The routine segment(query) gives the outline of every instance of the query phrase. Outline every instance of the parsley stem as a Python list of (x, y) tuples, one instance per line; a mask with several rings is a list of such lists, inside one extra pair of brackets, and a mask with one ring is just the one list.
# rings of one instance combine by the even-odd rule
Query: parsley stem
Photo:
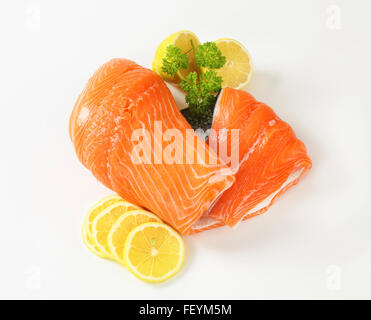
[[(194, 52), (194, 56), (196, 59), (196, 49), (194, 45), (193, 40), (190, 40), (193, 52)], [(197, 60), (196, 62), (198, 77), (199, 78), (200, 78), (201, 72), (200, 68), (197, 63)]]

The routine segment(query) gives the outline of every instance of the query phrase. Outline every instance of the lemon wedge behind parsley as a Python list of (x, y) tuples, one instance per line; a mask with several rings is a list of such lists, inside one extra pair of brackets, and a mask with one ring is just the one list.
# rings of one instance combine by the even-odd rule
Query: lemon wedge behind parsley
[[(152, 70), (159, 75), (166, 81), (179, 84), (181, 80), (185, 80), (187, 76), (190, 72), (197, 71), (197, 67), (195, 59), (194, 52), (192, 49), (192, 44), (196, 48), (201, 44), (197, 37), (193, 32), (185, 30), (181, 30), (169, 36), (161, 42), (156, 51), (154, 59), (152, 65)], [(180, 48), (180, 54), (183, 55), (185, 54), (188, 59), (187, 64), (188, 68), (179, 68), (173, 75), (163, 71), (164, 65), (164, 59), (167, 53), (167, 49), (170, 45), (174, 48)]]

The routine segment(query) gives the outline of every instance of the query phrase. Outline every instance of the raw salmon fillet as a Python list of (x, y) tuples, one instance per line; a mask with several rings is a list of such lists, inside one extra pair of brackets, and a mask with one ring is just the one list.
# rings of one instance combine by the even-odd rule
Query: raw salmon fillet
[[(181, 114), (169, 90), (161, 78), (151, 71), (125, 59), (113, 59), (100, 67), (88, 82), (76, 103), (70, 119), (70, 136), (79, 159), (94, 175), (98, 180), (127, 200), (153, 212), (183, 234), (189, 234), (204, 226), (202, 217), (223, 192), (231, 186), (235, 179), (230, 169), (221, 162), (214, 151), (198, 137)], [(165, 133), (167, 129), (177, 129), (182, 140), (182, 145), (177, 144), (170, 154), (174, 153), (178, 150), (186, 149), (181, 158), (175, 158), (175, 163), (166, 163), (159, 158), (162, 154), (156, 153), (156, 148), (165, 149), (171, 145), (171, 140), (162, 141), (162, 135), (156, 135), (156, 131), (161, 129)], [(142, 139), (153, 146), (144, 158), (149, 161), (138, 163), (133, 161), (132, 152), (139, 144), (132, 136), (143, 131), (150, 135), (143, 135)], [(196, 162), (186, 161), (192, 156), (196, 157), (203, 154), (207, 155)]]
[[(305, 145), (296, 136), (290, 126), (279, 118), (269, 106), (255, 100), (248, 92), (228, 88), (224, 88), (220, 94), (215, 108), (212, 128), (217, 133), (209, 137), (209, 144), (214, 147), (227, 139), (231, 142), (231, 130), (224, 133), (220, 129), (239, 129), (239, 139), (238, 146), (231, 144), (228, 154), (224, 155), (219, 152), (219, 156), (223, 159), (226, 164), (230, 164), (231, 151), (239, 149), (237, 167), (232, 169), (236, 172), (236, 181), (231, 188), (225, 191), (209, 212), (209, 216), (229, 226), (234, 226), (242, 221), (265, 212), (279, 196), (297, 183), (311, 167), (311, 161), (307, 154)], [(221, 226), (216, 224), (211, 227)]]

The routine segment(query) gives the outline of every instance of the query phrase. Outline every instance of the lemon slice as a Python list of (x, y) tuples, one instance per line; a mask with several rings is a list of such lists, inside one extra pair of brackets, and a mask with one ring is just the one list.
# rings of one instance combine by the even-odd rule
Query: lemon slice
[(162, 282), (174, 276), (182, 267), (184, 259), (184, 244), (182, 239), (177, 232), (165, 224), (156, 222), (149, 222), (136, 227), (129, 234), (126, 241), (124, 251), (124, 259), (129, 270), (139, 279), (149, 282)]
[(102, 258), (108, 258), (108, 257), (105, 253), (100, 250), (95, 241), (88, 233), (87, 230), (87, 226), (84, 222), (82, 229), (82, 238), (83, 242), (88, 249), (93, 253), (98, 256)]
[(108, 242), (108, 234), (110, 230), (117, 220), (126, 212), (131, 210), (138, 209), (138, 207), (127, 202), (118, 202), (110, 206), (105, 209), (96, 216), (92, 223), (92, 229), (93, 237), (99, 250), (110, 258), (114, 258), (111, 254), (109, 249)]
[(125, 264), (123, 253), (125, 242), (130, 231), (139, 225), (149, 222), (161, 222), (161, 220), (155, 215), (149, 212), (142, 210), (133, 210), (127, 212), (120, 217), (114, 224), (109, 232), (108, 237), (108, 244), (110, 251), (112, 255), (117, 261), (123, 265)]
[[(164, 80), (175, 83), (179, 83), (181, 80), (186, 78), (189, 72), (197, 71), (197, 68), (194, 53), (192, 49), (192, 42), (196, 49), (200, 44), (200, 42), (195, 34), (191, 31), (181, 30), (169, 36), (161, 42), (156, 51), (154, 59), (152, 65), (152, 70), (162, 77)], [(162, 71), (163, 62), (166, 52), (167, 47), (172, 44), (177, 46), (181, 49), (182, 53), (187, 53), (189, 64), (189, 69), (180, 69), (174, 77)]]
[(223, 80), (222, 87), (229, 87), (237, 89), (242, 89), (247, 85), (251, 78), (253, 72), (253, 68), (251, 56), (247, 49), (243, 45), (237, 41), (232, 39), (220, 39), (215, 41), (216, 45), (220, 49), (222, 53), (226, 58), (226, 63), (223, 68), (217, 70), (218, 75), (222, 77)]
[(111, 195), (102, 199), (91, 207), (87, 213), (85, 217), (84, 223), (86, 230), (86, 231), (90, 238), (94, 237), (93, 236), (92, 228), (92, 224), (97, 215), (112, 204), (120, 202), (125, 202), (120, 196), (116, 195)]

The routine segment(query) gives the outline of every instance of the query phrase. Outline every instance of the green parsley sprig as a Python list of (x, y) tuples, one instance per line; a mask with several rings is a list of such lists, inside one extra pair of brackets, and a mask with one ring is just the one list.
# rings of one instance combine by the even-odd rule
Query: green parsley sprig
[(217, 69), (221, 68), (225, 65), (226, 61), (226, 57), (222, 55), (221, 51), (218, 48), (215, 43), (216, 42), (207, 42), (202, 45), (198, 47), (198, 49), (195, 54), (196, 59), (198, 67), (206, 67), (210, 69)]
[(187, 53), (183, 54), (182, 53), (180, 48), (172, 44), (167, 47), (166, 52), (165, 59), (164, 57), (163, 62), (162, 71), (171, 75), (171, 76), (175, 76), (175, 75), (179, 69), (187, 69), (189, 66), (189, 62), (187, 57)]
[(215, 105), (216, 99), (216, 95), (221, 88), (222, 78), (218, 76), (214, 70), (209, 70), (202, 74), (199, 78), (196, 72), (190, 72), (185, 80), (181, 81), (180, 85), (187, 94), (185, 99), (188, 104), (191, 111), (196, 114), (204, 114), (207, 110)]
[[(207, 42), (195, 48), (192, 41), (191, 42), (192, 48), (196, 61), (198, 72), (190, 72), (186, 78), (180, 82), (180, 86), (186, 93), (186, 101), (189, 106), (190, 111), (195, 114), (204, 115), (214, 107), (217, 93), (221, 90), (222, 78), (218, 76), (215, 70), (223, 67), (226, 62), (226, 58), (222, 54), (214, 42)], [(174, 76), (179, 69), (186, 69), (189, 67), (189, 63), (186, 51), (183, 55), (180, 48), (174, 45), (169, 45), (166, 50), (166, 54), (163, 63), (162, 71), (171, 75)], [(201, 68), (206, 68), (207, 72), (201, 73)]]

